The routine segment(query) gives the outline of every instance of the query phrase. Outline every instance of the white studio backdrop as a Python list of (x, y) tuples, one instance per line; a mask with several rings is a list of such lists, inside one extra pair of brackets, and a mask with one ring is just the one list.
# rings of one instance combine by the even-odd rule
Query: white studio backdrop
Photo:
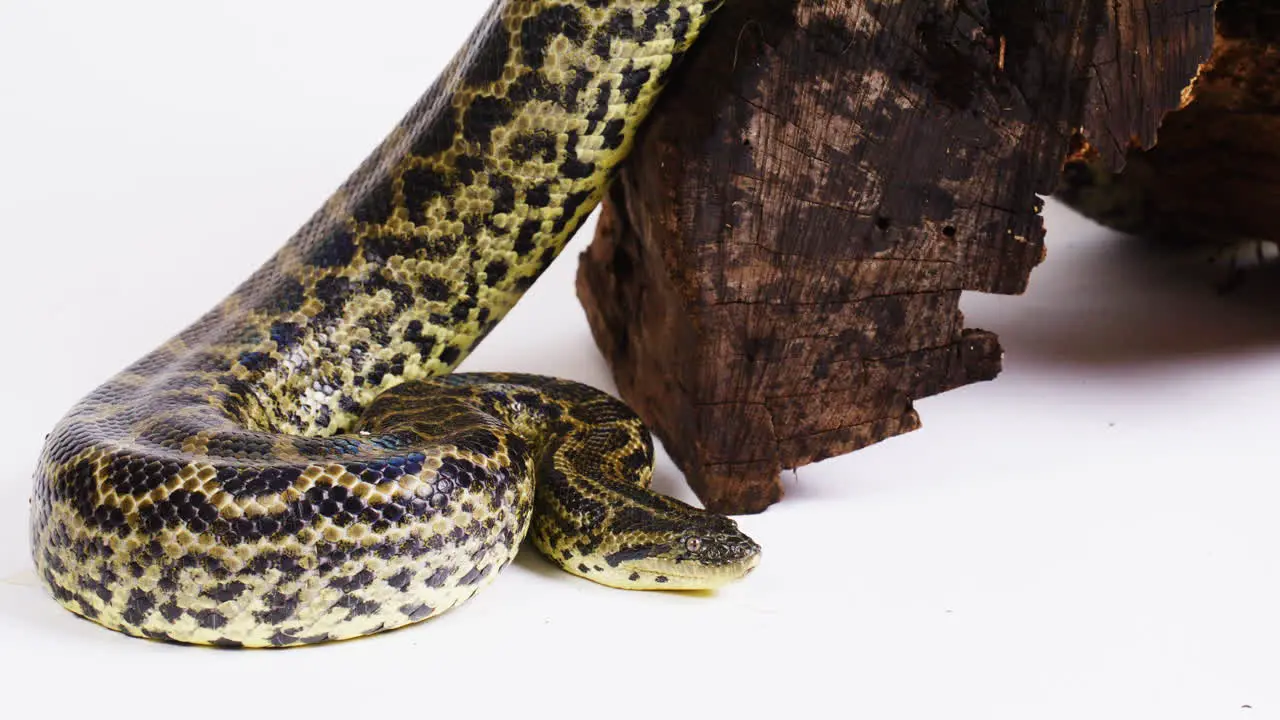
[[(741, 523), (765, 548), (761, 567), (749, 578), (710, 597), (617, 592), (560, 573), (529, 551), (472, 602), (427, 624), (365, 640), (286, 652), (214, 652), (133, 640), (72, 617), (44, 594), (29, 566), (26, 528), (30, 475), (44, 435), (76, 399), (210, 308), (272, 253), (348, 174), (428, 85), (485, 9), (485, 1), (215, 2), (0, 0), (0, 398), (0, 667), (7, 717), (246, 716), (451, 716), (519, 711), (562, 716), (965, 718), (1280, 718), (1280, 311), (1276, 277), (1261, 277), (1233, 296), (1217, 297), (1204, 274), (1048, 205), (1049, 255), (1024, 297), (966, 296), (968, 325), (998, 331), (1008, 354), (1001, 378), (919, 402), (925, 429), (785, 476), (786, 501)], [(463, 369), (532, 371), (569, 377), (615, 390), (572, 290), (577, 257), (593, 233), (591, 224)], [(691, 501), (677, 470), (663, 458), (658, 487)]]

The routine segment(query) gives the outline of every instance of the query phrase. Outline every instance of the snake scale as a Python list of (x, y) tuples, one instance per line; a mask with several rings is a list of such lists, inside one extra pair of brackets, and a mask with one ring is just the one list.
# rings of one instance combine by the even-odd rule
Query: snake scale
[(713, 588), (749, 572), (760, 549), (729, 520), (650, 491), (652, 444), (642, 424), (624, 404), (584, 385), (535, 375), (450, 373), (552, 261), (595, 204), (668, 75), (719, 3), (700, 0), (498, 0), (445, 71), (374, 152), (279, 252), (211, 312), (78, 402), (48, 436), (35, 472), (30, 531), (36, 572), (60, 605), (108, 628), (147, 638), (235, 647), (280, 647), (362, 636), (424, 620), (466, 601), (511, 561), (526, 533), (542, 554), (570, 573), (623, 588)]

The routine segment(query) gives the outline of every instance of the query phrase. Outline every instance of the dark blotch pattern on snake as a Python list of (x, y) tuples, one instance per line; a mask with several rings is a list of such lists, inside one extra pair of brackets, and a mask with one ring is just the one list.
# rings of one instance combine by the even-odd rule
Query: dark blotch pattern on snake
[(567, 571), (620, 588), (713, 588), (752, 569), (759, 549), (728, 520), (649, 491), (653, 447), (640, 421), (620, 401), (576, 383), (535, 376), (449, 374), (551, 262), (593, 207), (673, 64), (688, 47), (716, 4), (691, 0), (511, 0), (496, 3), (447, 70), (359, 169), (274, 257), (212, 312), (81, 400), (50, 433), (36, 471), (30, 535), (38, 574), (61, 605), (108, 628), (150, 638), (229, 646), (288, 646), (364, 635), (430, 618), (471, 597), (509, 563), (527, 532), (541, 552)]

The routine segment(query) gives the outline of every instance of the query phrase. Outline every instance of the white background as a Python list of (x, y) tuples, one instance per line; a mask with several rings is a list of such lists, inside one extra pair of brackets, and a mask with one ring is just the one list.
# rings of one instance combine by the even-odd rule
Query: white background
[[(710, 597), (618, 592), (559, 573), (529, 551), (473, 602), (423, 626), (366, 640), (286, 652), (231, 652), (158, 645), (107, 632), (58, 608), (36, 583), (27, 558), (26, 512), (31, 472), (43, 435), (77, 398), (201, 314), (258, 266), (360, 161), (432, 79), (484, 9), (484, 1), (214, 2), (0, 0), (0, 577), (0, 682), (7, 717), (293, 716), (434, 717), (518, 712), (572, 716), (963, 718), (1280, 718), (1280, 445), (1280, 324), (1267, 277), (1229, 298), (1217, 297), (1201, 275), (1049, 205), (1049, 256), (1024, 297), (965, 297), (969, 325), (999, 331), (1008, 353), (1002, 378), (920, 402), (924, 430), (786, 475), (787, 500), (740, 523), (766, 548), (761, 567), (745, 581)], [(554, 373), (613, 389), (572, 290), (576, 261), (590, 227), (464, 367)], [(689, 499), (678, 473), (664, 459), (659, 487)]]

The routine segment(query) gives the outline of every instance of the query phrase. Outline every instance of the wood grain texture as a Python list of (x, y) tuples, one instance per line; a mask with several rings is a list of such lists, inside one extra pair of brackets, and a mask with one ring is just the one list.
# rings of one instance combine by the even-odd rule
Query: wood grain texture
[[(1139, 136), (1150, 132), (1196, 68), (1194, 46), (1210, 12), (1189, 0), (1162, 2), (1147, 32), (1131, 31), (1130, 18), (1111, 0), (837, 0), (735, 0), (720, 11), (664, 96), (606, 201), (595, 242), (582, 259), (577, 286), (598, 343), (613, 367), (621, 393), (655, 430), (706, 506), (729, 512), (756, 512), (781, 498), (779, 471), (850, 451), (920, 426), (912, 400), (997, 375), (1002, 351), (993, 333), (965, 328), (958, 304), (962, 290), (1019, 294), (1044, 253), (1040, 198), (1055, 186), (1073, 129), (1086, 125)], [(1188, 48), (1156, 64), (1108, 60), (1103, 45), (1128, 58), (1120, 44)]]
[(1176, 242), (1227, 246), (1246, 239), (1280, 242), (1280, 226), (1275, 219), (1280, 203), (1280, 3), (1273, 0), (1223, 0), (1217, 15), (1217, 29), (1211, 57), (1184, 96), (1184, 106), (1168, 115), (1161, 127), (1158, 144), (1132, 142), (1123, 148), (1127, 153), (1122, 172), (1111, 173), (1118, 166), (1100, 152), (1107, 145), (1092, 134), (1084, 134), (1059, 192), (1063, 199), (1096, 220), (1125, 231)]

